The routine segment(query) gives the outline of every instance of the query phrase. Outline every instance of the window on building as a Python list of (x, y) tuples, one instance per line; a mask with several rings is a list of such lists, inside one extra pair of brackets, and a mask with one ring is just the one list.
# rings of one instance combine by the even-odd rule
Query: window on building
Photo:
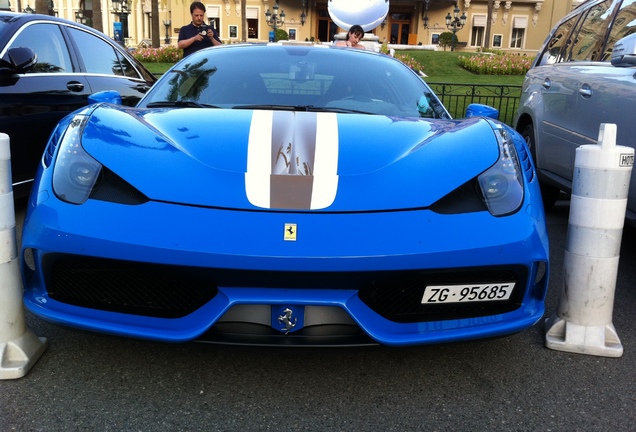
[(324, 10), (318, 10), (317, 13), (318, 18), (317, 33), (318, 40), (322, 42), (327, 42), (334, 41), (335, 35), (338, 31), (338, 26), (332, 21), (328, 12), (325, 8)]
[(411, 14), (391, 14), (389, 18), (390, 20), (390, 43), (397, 44), (401, 44), (408, 45), (408, 37), (410, 32)]
[(206, 8), (206, 13), (208, 20), (209, 25), (216, 29), (219, 38), (223, 37), (221, 30), (220, 23), (220, 6), (211, 6), (207, 5)]
[(528, 17), (514, 17), (513, 20), (512, 33), (511, 35), (510, 48), (522, 48), (523, 46), (525, 36), (525, 32), (527, 25)]
[(247, 7), (246, 12), (247, 23), (248, 29), (248, 39), (258, 39), (259, 19), (258, 21), (259, 12), (258, 8), (251, 7)]
[(484, 45), (484, 37), (487, 20), (487, 15), (473, 15), (471, 35), (470, 46), (480, 47)]
[(76, 18), (76, 22), (81, 22), (82, 23), (87, 25), (93, 28), (93, 7), (92, 0), (81, 0), (80, 3), (80, 11), (81, 15), (78, 17), (77, 12), (75, 17), (81, 19), (78, 21)]

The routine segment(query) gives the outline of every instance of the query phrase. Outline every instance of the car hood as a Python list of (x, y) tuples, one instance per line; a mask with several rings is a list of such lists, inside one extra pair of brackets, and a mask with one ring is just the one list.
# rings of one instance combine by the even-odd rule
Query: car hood
[(95, 109), (85, 127), (82, 139), (83, 148), (95, 159), (151, 199), (184, 204), (241, 209), (282, 209), (326, 211), (369, 211), (427, 207), (493, 165), (499, 157), (498, 145), (490, 124), (481, 118), (470, 118), (462, 121), (396, 118), (374, 115), (254, 110), (236, 110), (191, 108), (154, 110), (103, 105)]

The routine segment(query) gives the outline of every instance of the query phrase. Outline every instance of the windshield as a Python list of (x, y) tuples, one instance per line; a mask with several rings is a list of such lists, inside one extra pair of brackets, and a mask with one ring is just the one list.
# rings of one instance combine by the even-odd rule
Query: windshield
[(200, 51), (187, 57), (165, 74), (140, 103), (141, 107), (189, 106), (234, 109), (282, 109), (363, 113), (407, 117), (451, 118), (441, 104), (422, 80), (401, 62), (386, 56), (335, 48), (256, 45), (218, 48)]

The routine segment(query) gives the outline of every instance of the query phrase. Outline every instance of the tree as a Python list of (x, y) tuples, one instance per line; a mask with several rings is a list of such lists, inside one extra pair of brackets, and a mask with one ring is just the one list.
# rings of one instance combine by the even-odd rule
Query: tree
[(439, 46), (441, 46), (446, 52), (446, 48), (452, 46), (453, 40), (455, 37), (452, 32), (444, 32), (439, 35)]
[(289, 40), (289, 36), (287, 32), (283, 29), (279, 28), (275, 30), (275, 40), (273, 41), (284, 41)]

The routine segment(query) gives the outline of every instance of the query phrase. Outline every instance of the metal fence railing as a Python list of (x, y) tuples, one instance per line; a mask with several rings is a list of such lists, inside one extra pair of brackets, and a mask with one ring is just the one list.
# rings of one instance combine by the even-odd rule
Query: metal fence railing
[(521, 94), (522, 86), (514, 85), (493, 85), (471, 84), (439, 83), (429, 82), (428, 84), (446, 107), (454, 118), (461, 118), (465, 116), (466, 107), (472, 103), (478, 103), (491, 106), (499, 110), (499, 119), (509, 125), (513, 126), (513, 119), (518, 107)]

